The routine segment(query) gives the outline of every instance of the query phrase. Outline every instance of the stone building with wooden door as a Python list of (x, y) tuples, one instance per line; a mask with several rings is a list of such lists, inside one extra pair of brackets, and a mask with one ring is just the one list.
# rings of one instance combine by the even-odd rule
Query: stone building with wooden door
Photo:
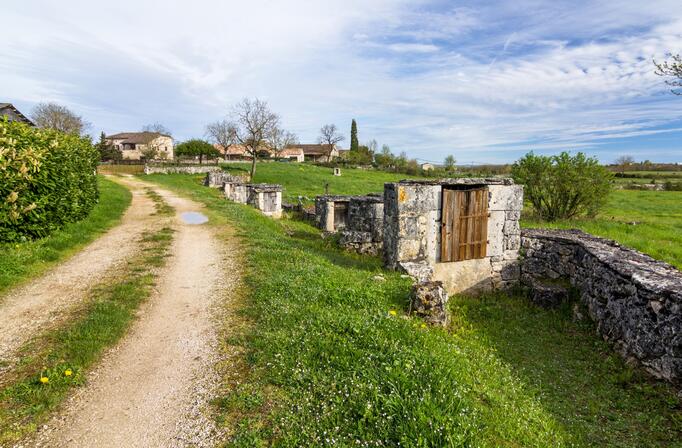
[(523, 201), (523, 188), (509, 179), (462, 178), (433, 181), (404, 181), (386, 184), (384, 195), (384, 261), (388, 268), (401, 270), (422, 281), (431, 280), (441, 281), (449, 293), (467, 292), (471, 293), (510, 286), (518, 282), (519, 274), (518, 260), (520, 244), (520, 231), (519, 222)]

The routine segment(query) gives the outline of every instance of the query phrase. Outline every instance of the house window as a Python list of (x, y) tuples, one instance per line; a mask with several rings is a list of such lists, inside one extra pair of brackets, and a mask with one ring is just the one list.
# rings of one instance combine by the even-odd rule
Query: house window
[(488, 194), (487, 187), (472, 187), (466, 186), (461, 188), (455, 187), (444, 187), (442, 193), (442, 218), (441, 241), (441, 262), (463, 261), (464, 260), (485, 258), (487, 250)]

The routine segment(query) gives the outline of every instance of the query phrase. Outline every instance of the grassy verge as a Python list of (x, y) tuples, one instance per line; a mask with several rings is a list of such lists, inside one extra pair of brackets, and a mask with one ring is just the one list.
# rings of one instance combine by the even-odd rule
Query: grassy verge
[[(456, 298), (452, 299), (453, 325), (448, 331), (428, 328), (420, 321), (405, 315), (410, 280), (382, 270), (380, 260), (341, 252), (307, 224), (288, 220), (272, 221), (250, 208), (224, 201), (217, 191), (199, 186), (198, 177), (166, 175), (144, 177), (206, 204), (210, 213), (229, 219), (237, 229), (245, 251), (244, 269), (248, 296), (243, 316), (253, 324), (250, 330), (225, 342), (243, 347), (247, 364), (239, 382), (226, 384), (228, 390), (218, 402), (225, 426), (234, 429), (229, 446), (409, 446), (426, 447), (459, 446), (515, 447), (608, 446), (673, 446), (682, 437), (682, 417), (678, 400), (665, 384), (648, 381), (636, 371), (628, 369), (595, 334), (591, 323), (573, 323), (569, 310), (548, 311), (529, 306), (523, 298), (495, 295), (480, 299)], [(380, 273), (385, 280), (374, 279)]]
[[(381, 171), (354, 169), (342, 169), (342, 176), (334, 176), (332, 168), (322, 167), (308, 164), (290, 163), (258, 163), (254, 182), (262, 183), (272, 183), (284, 185), (284, 200), (295, 204), (299, 195), (312, 199), (316, 196), (325, 193), (325, 184), (328, 184), (329, 194), (362, 194), (383, 192), (384, 183), (415, 177), (399, 173), (390, 173)], [(249, 173), (250, 164), (223, 164), (224, 169), (237, 174), (241, 172)]]
[(579, 228), (589, 233), (618, 241), (620, 243), (643, 252), (657, 259), (662, 260), (682, 269), (682, 192), (672, 191), (641, 191), (620, 190), (612, 192), (608, 205), (596, 219), (571, 220), (547, 223), (529, 218), (523, 219), (522, 226), (531, 227)]
[(100, 200), (88, 217), (81, 221), (69, 224), (45, 238), (18, 244), (0, 244), (0, 294), (17, 285), (37, 276), (50, 267), (72, 255), (106, 230), (116, 224), (131, 201), (132, 195), (126, 188), (102, 177), (98, 177)]
[[(88, 301), (72, 314), (67, 323), (36, 338), (21, 349), (21, 361), (0, 380), (0, 446), (19, 440), (34, 431), (64, 399), (72, 388), (83, 384), (88, 370), (100, 357), (105, 350), (121, 338), (134, 318), (138, 306), (150, 295), (156, 276), (156, 270), (164, 265), (173, 236), (173, 230), (169, 227), (163, 227), (157, 231), (145, 233), (140, 242), (141, 254), (129, 261), (126, 267), (113, 278), (97, 286)], [(156, 194), (150, 194), (157, 207), (157, 214), (172, 214), (172, 209)]]

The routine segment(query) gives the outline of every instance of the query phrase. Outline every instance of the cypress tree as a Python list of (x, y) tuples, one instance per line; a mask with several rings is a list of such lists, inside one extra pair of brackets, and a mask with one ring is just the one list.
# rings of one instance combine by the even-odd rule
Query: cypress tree
[(357, 125), (355, 119), (352, 119), (351, 131), (350, 144), (350, 150), (353, 151), (358, 151), (359, 147), (359, 145), (357, 133)]

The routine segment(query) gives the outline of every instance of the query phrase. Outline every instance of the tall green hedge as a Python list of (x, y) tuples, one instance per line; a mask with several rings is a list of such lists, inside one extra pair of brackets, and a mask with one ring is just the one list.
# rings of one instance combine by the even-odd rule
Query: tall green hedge
[(98, 200), (96, 169), (99, 154), (88, 137), (62, 133), (54, 130), (38, 129), (2, 118), (0, 122), (0, 242), (12, 242), (43, 237), (67, 223), (80, 220), (88, 214)]

